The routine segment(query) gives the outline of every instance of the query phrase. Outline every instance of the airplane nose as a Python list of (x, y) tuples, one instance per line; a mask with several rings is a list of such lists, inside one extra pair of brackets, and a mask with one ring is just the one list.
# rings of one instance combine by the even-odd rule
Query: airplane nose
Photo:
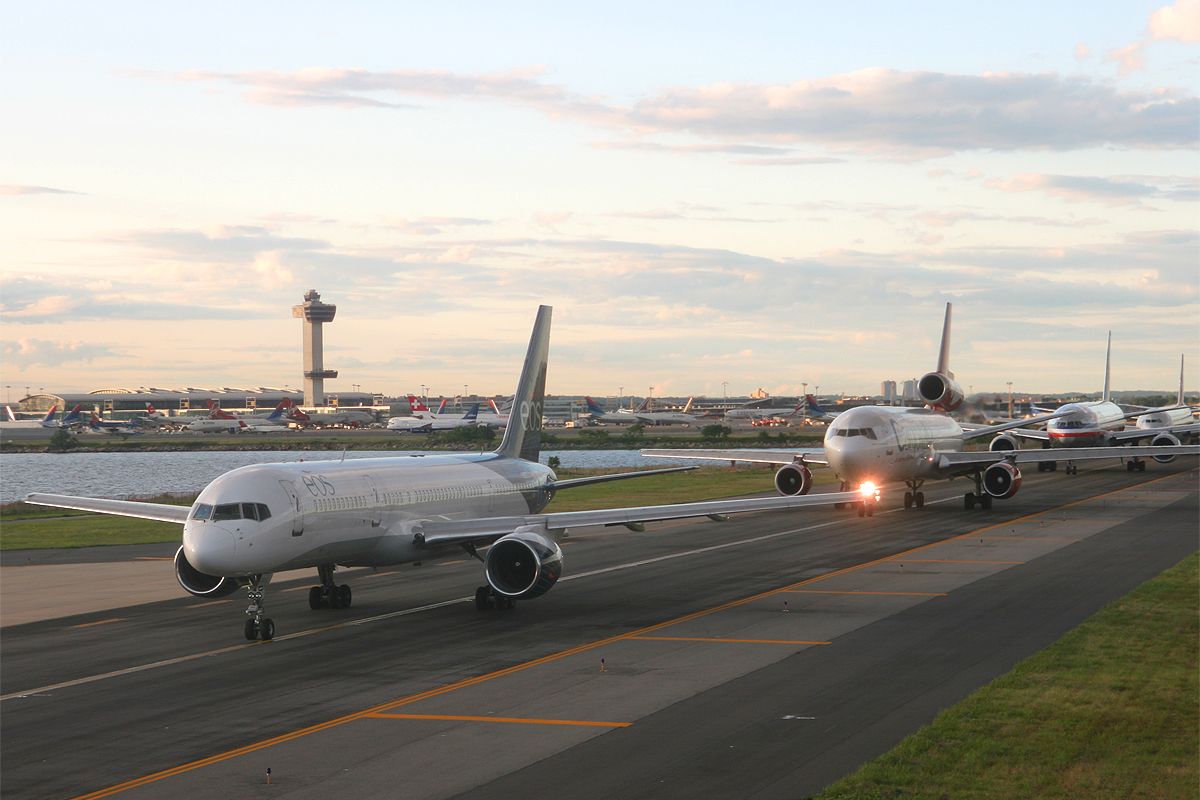
[(211, 575), (227, 575), (235, 572), (236, 539), (233, 533), (211, 523), (197, 523), (185, 526), (183, 537), (183, 546), (188, 562), (199, 571)]

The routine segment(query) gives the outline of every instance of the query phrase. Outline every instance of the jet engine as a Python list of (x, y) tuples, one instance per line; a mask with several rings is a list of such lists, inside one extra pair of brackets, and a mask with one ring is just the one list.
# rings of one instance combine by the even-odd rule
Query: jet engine
[(183, 589), (192, 595), (203, 597), (223, 597), (236, 591), (241, 585), (237, 580), (232, 578), (208, 575), (199, 571), (188, 562), (182, 545), (177, 552), (174, 561), (174, 568), (178, 582)]
[(487, 581), (496, 594), (513, 598), (534, 598), (546, 593), (557, 581), (561, 575), (563, 558), (562, 551), (557, 543), (538, 532), (518, 530), (499, 539), (488, 550), (485, 562), (485, 573)]
[(1019, 449), (1019, 443), (1015, 436), (1007, 433), (1001, 433), (991, 440), (989, 446), (989, 450), (993, 452), (1010, 451)]
[[(1155, 436), (1151, 441), (1151, 446), (1176, 446), (1181, 443), (1178, 437), (1168, 432), (1164, 432)], [(1159, 463), (1172, 463), (1177, 457), (1169, 454), (1162, 456), (1153, 456), (1154, 460)]]
[(1022, 477), (1020, 470), (1014, 465), (1007, 462), (998, 462), (988, 467), (983, 474), (983, 487), (986, 493), (994, 498), (1005, 499), (1013, 497), (1021, 487)]
[(964, 393), (961, 388), (950, 375), (937, 372), (932, 372), (923, 376), (918, 383), (918, 392), (923, 401), (932, 408), (947, 412), (954, 411), (960, 407), (965, 397)]
[(806, 495), (812, 487), (812, 475), (807, 466), (803, 464), (794, 463), (786, 465), (779, 469), (774, 478), (776, 489), (781, 495), (788, 496)]

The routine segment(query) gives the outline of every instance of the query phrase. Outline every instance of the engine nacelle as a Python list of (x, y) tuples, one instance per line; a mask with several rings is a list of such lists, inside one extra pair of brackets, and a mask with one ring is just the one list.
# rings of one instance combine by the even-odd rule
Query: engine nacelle
[(546, 593), (558, 580), (562, 571), (563, 555), (558, 543), (537, 532), (518, 530), (499, 539), (489, 548), (485, 561), (485, 573), (488, 583), (497, 594), (514, 598), (534, 598)]
[(794, 463), (786, 465), (779, 469), (774, 478), (776, 488), (780, 495), (789, 496), (806, 495), (812, 487), (812, 474), (806, 465)]
[[(1151, 446), (1176, 446), (1181, 444), (1180, 439), (1171, 433), (1167, 432), (1163, 432), (1155, 436), (1151, 441)], [(1159, 463), (1172, 463), (1177, 457), (1173, 455), (1166, 455), (1164, 456), (1153, 456), (1154, 460)]]
[(1007, 433), (1001, 433), (991, 440), (989, 446), (989, 450), (993, 452), (1002, 452), (1013, 451), (1019, 449), (1019, 443), (1015, 436)]
[(982, 481), (985, 492), (992, 497), (999, 499), (1007, 499), (1013, 497), (1021, 487), (1022, 477), (1020, 470), (1014, 465), (1007, 462), (998, 462), (988, 467), (984, 472)]
[(918, 392), (923, 401), (932, 408), (948, 412), (958, 409), (964, 400), (965, 395), (960, 386), (948, 375), (937, 372), (932, 372), (923, 376), (918, 383)]
[(202, 597), (222, 597), (232, 593), (240, 587), (240, 582), (232, 578), (208, 575), (199, 571), (187, 561), (182, 545), (177, 552), (174, 561), (174, 568), (177, 580), (181, 587), (191, 595)]

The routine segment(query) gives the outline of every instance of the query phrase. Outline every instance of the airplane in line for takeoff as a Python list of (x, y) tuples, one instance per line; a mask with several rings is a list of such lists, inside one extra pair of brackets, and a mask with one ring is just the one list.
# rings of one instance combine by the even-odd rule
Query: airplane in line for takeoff
[[(841, 480), (843, 490), (865, 483), (876, 485), (902, 480), (908, 488), (904, 498), (905, 508), (924, 506), (924, 494), (919, 490), (926, 480), (971, 476), (976, 491), (964, 494), (964, 508), (991, 508), (992, 500), (1012, 498), (1020, 488), (1022, 476), (1018, 465), (1052, 461), (1056, 459), (1137, 458), (1149, 456), (1161, 461), (1179, 455), (1200, 455), (1200, 446), (1173, 445), (1077, 448), (1054, 450), (1018, 450), (1003, 432), (1068, 416), (1073, 411), (1061, 410), (1035, 417), (965, 431), (948, 413), (960, 407), (965, 396), (949, 369), (951, 303), (947, 303), (937, 369), (919, 379), (918, 391), (928, 408), (864, 406), (846, 410), (828, 425), (824, 438), (824, 447), (774, 453), (746, 449), (712, 450), (642, 449), (645, 456), (779, 464), (774, 484), (781, 495), (804, 495), (813, 484), (809, 464), (830, 466)], [(999, 433), (988, 451), (963, 451), (966, 441)]]
[(656, 411), (651, 408), (651, 401), (648, 397), (637, 410), (621, 410), (611, 413), (606, 412), (590, 397), (585, 397), (587, 413), (593, 421), (603, 423), (656, 425), (671, 424), (691, 425), (699, 421), (690, 412), (694, 398), (689, 398), (682, 411)]
[(34, 493), (25, 498), (29, 503), (181, 523), (182, 543), (173, 564), (180, 586), (193, 595), (219, 598), (245, 585), (251, 598), (243, 633), (247, 639), (271, 640), (276, 628), (263, 609), (264, 590), (273, 572), (308, 567), (317, 568), (320, 584), (309, 589), (310, 608), (350, 606), (351, 587), (334, 583), (335, 566), (381, 566), (459, 556), (463, 550), (483, 562), (486, 582), (474, 595), (477, 609), (510, 608), (518, 598), (536, 598), (551, 589), (563, 571), (563, 555), (557, 540), (569, 529), (595, 525), (640, 528), (644, 522), (705, 516), (716, 519), (732, 513), (855, 503), (872, 507), (879, 497), (873, 488), (800, 497), (753, 498), (572, 512), (541, 513), (556, 492), (589, 484), (689, 468), (674, 468), (559, 480), (552, 469), (538, 462), (552, 308), (540, 306), (513, 402), (513, 412), (499, 448), (494, 452), (246, 465), (216, 478), (200, 494), (192, 507)]
[[(1039, 440), (1046, 447), (1060, 448), (1105, 447), (1149, 439), (1152, 445), (1180, 445), (1179, 434), (1194, 434), (1199, 429), (1191, 419), (1192, 411), (1183, 401), (1183, 366), (1182, 355), (1178, 402), (1174, 406), (1126, 411), (1110, 399), (1111, 343), (1112, 335), (1109, 331), (1106, 353), (1103, 393), (1100, 400), (1065, 404), (1056, 411), (1057, 418), (1049, 421), (1045, 430), (1013, 430), (1003, 438), (992, 443), (993, 449), (1018, 449), (1018, 438)], [(1133, 456), (1125, 463), (1128, 471), (1144, 471), (1146, 466), (1141, 457)], [(1126, 428), (1126, 419), (1150, 417), (1158, 424)], [(1053, 471), (1058, 467), (1054, 459), (1039, 463), (1039, 471)], [(1066, 473), (1078, 473), (1073, 459), (1067, 458)], [(1166, 463), (1174, 459), (1160, 455), (1156, 460)]]
[(431, 415), (423, 417), (410, 416), (406, 417), (400, 416), (390, 418), (384, 427), (388, 430), (419, 433), (468, 427), (475, 427), (479, 425), (477, 419), (479, 404), (475, 402), (468, 410), (464, 416), (457, 416)]

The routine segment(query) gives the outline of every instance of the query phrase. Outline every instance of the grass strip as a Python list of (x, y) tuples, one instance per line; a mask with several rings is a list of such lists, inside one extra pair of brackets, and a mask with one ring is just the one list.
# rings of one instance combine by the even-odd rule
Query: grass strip
[(1200, 784), (1200, 579), (1196, 553), (1105, 608), (1050, 647), (1018, 664), (1011, 672), (980, 689), (881, 756), (817, 795), (820, 800), (890, 798), (1013, 798), (1117, 800), (1128, 798), (1196, 798)]

